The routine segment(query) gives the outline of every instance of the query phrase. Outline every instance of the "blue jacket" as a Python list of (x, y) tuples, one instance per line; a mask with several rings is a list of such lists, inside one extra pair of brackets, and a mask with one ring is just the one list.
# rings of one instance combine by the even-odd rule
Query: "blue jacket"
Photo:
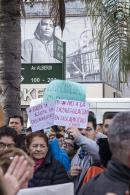
[(60, 148), (57, 138), (54, 138), (53, 140), (49, 142), (49, 146), (52, 154), (55, 159), (62, 163), (66, 171), (69, 171), (70, 169), (70, 161), (68, 155), (65, 150), (64, 150), (61, 148)]

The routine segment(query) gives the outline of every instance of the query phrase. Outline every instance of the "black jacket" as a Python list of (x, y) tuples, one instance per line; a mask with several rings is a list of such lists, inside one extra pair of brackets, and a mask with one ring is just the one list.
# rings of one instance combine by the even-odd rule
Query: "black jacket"
[(119, 195), (124, 195), (126, 190), (128, 190), (128, 187), (130, 183), (130, 168), (129, 168), (122, 164), (114, 160), (111, 160), (106, 171), (103, 173), (99, 174), (89, 181), (88, 183), (81, 187), (80, 191), (79, 191), (78, 195), (106, 195), (107, 192), (111, 192), (116, 194)]
[(49, 152), (46, 157), (45, 160), (41, 166), (37, 168), (35, 172), (34, 173), (33, 177), (30, 181), (29, 183), (29, 187), (34, 187), (45, 186), (59, 184), (70, 182), (70, 181), (68, 177), (67, 173), (64, 168), (62, 164), (58, 161), (54, 159), (51, 153)]
[(26, 152), (27, 152), (26, 147), (26, 134), (19, 134), (17, 138), (17, 141), (16, 146), (21, 149), (25, 151)]

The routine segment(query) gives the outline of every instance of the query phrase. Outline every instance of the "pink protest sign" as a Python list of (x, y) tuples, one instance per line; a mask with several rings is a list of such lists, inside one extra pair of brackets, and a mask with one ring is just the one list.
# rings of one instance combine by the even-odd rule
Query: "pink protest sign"
[(89, 112), (89, 108), (87, 103), (85, 102), (70, 100), (56, 100), (55, 112), (54, 117), (54, 124), (56, 125), (60, 125), (68, 127), (72, 127), (73, 126), (79, 128), (86, 128), (87, 124), (88, 116)]
[(27, 108), (27, 113), (30, 121), (31, 127), (33, 132), (39, 130), (50, 127), (50, 125), (51, 127), (53, 123), (54, 111), (54, 102), (47, 102), (49, 103), (44, 103), (40, 104)]
[(79, 128), (86, 128), (87, 124), (88, 116), (89, 112), (89, 108), (87, 103), (81, 101), (67, 100), (54, 100), (56, 101), (51, 101), (44, 103), (40, 104), (27, 108), (27, 111), (31, 126), (33, 131), (35, 131), (50, 127), (54, 125), (58, 125), (62, 126), (71, 127), (73, 126)]

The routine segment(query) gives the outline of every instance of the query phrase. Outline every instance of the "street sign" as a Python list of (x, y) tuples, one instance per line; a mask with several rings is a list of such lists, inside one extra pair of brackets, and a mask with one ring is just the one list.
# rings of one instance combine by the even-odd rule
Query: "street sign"
[[(61, 40), (55, 36), (54, 35), (53, 42), (53, 57), (57, 59), (58, 60), (63, 63), (64, 73), (66, 70), (66, 43)], [(65, 77), (64, 78), (65, 80)]]
[(53, 42), (53, 57), (60, 61), (61, 62), (65, 61), (64, 60), (64, 42), (55, 36), (54, 35)]
[(43, 64), (37, 63), (39, 64), (22, 64), (21, 73), (21, 83), (24, 84), (47, 84), (51, 82), (52, 80), (59, 79), (64, 79), (64, 68), (62, 63), (41, 63)]

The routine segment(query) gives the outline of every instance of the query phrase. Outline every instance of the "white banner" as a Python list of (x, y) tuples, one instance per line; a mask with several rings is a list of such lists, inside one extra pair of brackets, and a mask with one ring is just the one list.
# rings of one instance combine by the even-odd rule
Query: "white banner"
[(74, 195), (74, 188), (73, 183), (68, 183), (64, 184), (54, 185), (42, 187), (29, 188), (20, 190), (18, 194), (16, 195), (37, 195), (35, 194), (40, 195), (62, 195), (60, 194), (65, 195)]

